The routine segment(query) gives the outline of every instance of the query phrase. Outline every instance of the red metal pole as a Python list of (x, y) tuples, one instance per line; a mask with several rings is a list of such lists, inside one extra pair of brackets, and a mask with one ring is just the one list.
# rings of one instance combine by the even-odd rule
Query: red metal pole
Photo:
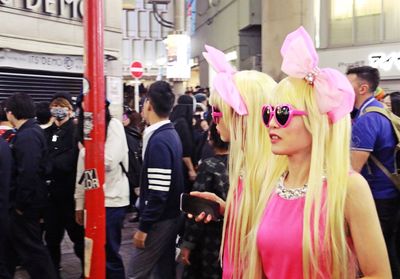
[(85, 77), (89, 82), (90, 89), (84, 100), (84, 112), (85, 142), (86, 153), (85, 160), (85, 170), (92, 170), (91, 174), (85, 178), (91, 178), (90, 184), (86, 183), (86, 186), (93, 186), (85, 191), (86, 224), (85, 231), (85, 277), (93, 279), (105, 279), (105, 220), (104, 193), (103, 189), (104, 179), (104, 158), (105, 136), (105, 96), (104, 73), (104, 48), (103, 37), (104, 31), (103, 0), (85, 0), (84, 25), (85, 51), (84, 62), (85, 60)]

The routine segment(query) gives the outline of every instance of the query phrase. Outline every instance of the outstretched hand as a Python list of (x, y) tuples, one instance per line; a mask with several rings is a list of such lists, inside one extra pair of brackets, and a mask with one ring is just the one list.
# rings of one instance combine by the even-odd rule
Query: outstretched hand
[[(194, 192), (190, 192), (190, 195), (194, 196), (213, 201), (217, 202), (220, 206), (220, 214), (224, 216), (225, 208), (226, 204), (224, 200), (223, 200), (215, 194), (210, 192), (204, 192), (192, 191)], [(188, 218), (195, 218), (196, 223), (197, 222), (201, 222), (208, 223), (212, 220), (212, 216), (209, 214), (207, 215), (203, 212), (196, 216), (191, 215), (193, 214), (187, 214)]]

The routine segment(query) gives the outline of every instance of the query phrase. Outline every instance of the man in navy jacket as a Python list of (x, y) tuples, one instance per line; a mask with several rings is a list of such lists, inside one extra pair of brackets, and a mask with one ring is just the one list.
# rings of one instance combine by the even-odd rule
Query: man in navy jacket
[(47, 170), (47, 146), (43, 131), (34, 119), (35, 113), (34, 105), (30, 96), (23, 93), (16, 93), (7, 99), (6, 108), (7, 117), (13, 126), (17, 129), (17, 133), (11, 142), (12, 152), (14, 163), (10, 193), (10, 226), (7, 244), (7, 263), (9, 271), (12, 276), (15, 272), (16, 258), (17, 254), (23, 264), (32, 279), (53, 279), (57, 277), (48, 252), (42, 241), (40, 222), (41, 214), (43, 209), (47, 204), (48, 193), (45, 178)]
[(9, 190), (9, 186), (11, 174), (11, 169), (12, 163), (11, 152), (7, 142), (2, 138), (0, 136), (0, 248), (0, 278), (7, 279), (11, 279), (5, 266), (5, 254), (6, 252), (4, 248), (5, 246), (5, 233), (8, 228), (8, 214)]
[(163, 81), (157, 81), (151, 85), (143, 109), (143, 118), (151, 125), (144, 130), (143, 143), (143, 165), (141, 177), (140, 196), (140, 214), (139, 229), (134, 235), (133, 240), (135, 248), (131, 260), (130, 269), (128, 273), (128, 278), (150, 278), (150, 273), (156, 278), (175, 279), (175, 242), (177, 234), (179, 214), (180, 216), (179, 203), (180, 196), (183, 191), (182, 148), (179, 137), (169, 119), (169, 114), (174, 103), (174, 95), (169, 84)]

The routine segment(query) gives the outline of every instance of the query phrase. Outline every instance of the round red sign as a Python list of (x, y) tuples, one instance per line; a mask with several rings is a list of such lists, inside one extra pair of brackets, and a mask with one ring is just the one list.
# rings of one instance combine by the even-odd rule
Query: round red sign
[(132, 77), (137, 78), (141, 78), (143, 74), (143, 67), (141, 62), (137, 61), (133, 61), (130, 66), (130, 70)]

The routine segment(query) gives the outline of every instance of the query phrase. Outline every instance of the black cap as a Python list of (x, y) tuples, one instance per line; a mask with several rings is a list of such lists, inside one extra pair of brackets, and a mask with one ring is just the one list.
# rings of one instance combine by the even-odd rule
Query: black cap
[(55, 93), (51, 99), (51, 101), (49, 102), (51, 102), (56, 99), (58, 98), (62, 98), (66, 100), (72, 105), (73, 105), (71, 94), (67, 92), (59, 92)]

